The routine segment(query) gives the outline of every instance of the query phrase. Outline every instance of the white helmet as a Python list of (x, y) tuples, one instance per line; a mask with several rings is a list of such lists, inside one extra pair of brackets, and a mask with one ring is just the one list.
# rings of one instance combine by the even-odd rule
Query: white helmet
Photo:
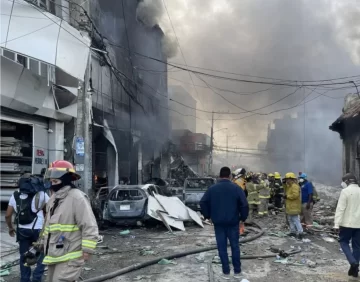
[(234, 171), (235, 177), (239, 177), (244, 175), (246, 174), (246, 170), (244, 168), (240, 168), (238, 169), (237, 169)]

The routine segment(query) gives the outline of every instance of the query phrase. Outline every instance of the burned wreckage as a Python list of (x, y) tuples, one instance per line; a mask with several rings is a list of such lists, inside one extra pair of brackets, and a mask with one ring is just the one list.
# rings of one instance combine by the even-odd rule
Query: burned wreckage
[[(177, 163), (172, 162), (171, 170), (172, 174), (176, 179), (163, 180), (154, 178), (147, 181), (147, 184), (129, 185), (118, 185), (114, 187), (103, 187), (99, 189), (92, 203), (94, 212), (101, 228), (105, 228), (110, 225), (114, 225), (118, 224), (125, 225), (138, 225), (155, 220), (163, 222), (170, 232), (174, 228), (178, 230), (185, 230), (184, 221), (193, 221), (200, 226), (204, 227), (198, 212), (199, 202), (194, 203), (193, 199), (198, 200), (199, 195), (203, 194), (205, 190), (215, 182), (213, 178), (197, 178), (198, 175), (189, 167), (185, 163), (182, 158)], [(187, 206), (187, 202), (195, 208), (194, 210)]]

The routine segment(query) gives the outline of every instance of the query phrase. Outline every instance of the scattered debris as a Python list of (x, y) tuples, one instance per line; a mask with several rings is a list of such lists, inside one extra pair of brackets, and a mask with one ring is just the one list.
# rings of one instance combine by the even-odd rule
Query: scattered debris
[(88, 267), (84, 267), (85, 272), (86, 271), (90, 271), (94, 269), (89, 267)]
[(305, 243), (311, 243), (311, 240), (309, 239), (302, 239), (302, 242)]
[(285, 259), (277, 259), (273, 262), (278, 263), (289, 265), (299, 266), (303, 266), (306, 264), (295, 262), (290, 261), (288, 258), (283, 258)]
[(241, 282), (250, 282), (250, 281), (246, 279), (242, 279)]
[(11, 268), (10, 270), (10, 268), (8, 269), (0, 270), (0, 276), (6, 276), (10, 275)]
[(155, 251), (149, 250), (142, 250), (140, 253), (140, 255), (144, 256), (153, 255), (155, 254)]
[(162, 259), (157, 263), (160, 265), (168, 265), (173, 264), (171, 265), (176, 265), (177, 263), (171, 260), (163, 259)]
[(142, 276), (138, 276), (132, 279), (135, 281), (139, 281), (145, 279), (151, 279), (152, 276), (150, 275), (140, 275)]
[(119, 235), (125, 236), (123, 235), (129, 235), (130, 234), (130, 230), (125, 230), (120, 232), (119, 231)]
[(309, 268), (315, 268), (317, 264), (317, 263), (310, 260), (307, 260), (306, 262)]
[(280, 238), (287, 237), (287, 234), (281, 231), (277, 231), (279, 232), (269, 232), (268, 235), (278, 237)]
[(336, 242), (337, 241), (333, 238), (329, 237), (323, 237), (323, 240), (330, 243)]
[(200, 253), (195, 259), (200, 263), (203, 263), (205, 260), (205, 254), (204, 253)]

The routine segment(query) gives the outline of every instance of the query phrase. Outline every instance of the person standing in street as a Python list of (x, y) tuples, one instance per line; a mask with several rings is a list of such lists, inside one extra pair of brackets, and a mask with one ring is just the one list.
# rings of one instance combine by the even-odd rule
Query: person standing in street
[(259, 196), (259, 188), (261, 188), (260, 184), (255, 184), (256, 180), (256, 176), (249, 173), (246, 177), (248, 194), (247, 198), (249, 209), (247, 221), (247, 223), (252, 223), (254, 216), (255, 212), (258, 212), (259, 210), (260, 201)]
[(230, 279), (230, 271), (229, 260), (227, 250), (227, 244), (229, 239), (232, 255), (232, 262), (234, 269), (234, 278), (240, 278), (241, 270), (239, 238), (239, 223), (246, 221), (248, 214), (248, 203), (244, 191), (235, 184), (230, 181), (231, 172), (229, 167), (223, 167), (220, 171), (220, 180), (214, 185), (207, 190), (200, 202), (202, 213), (206, 219), (211, 219), (214, 225), (215, 233), (219, 255), (222, 265), (223, 277), (228, 280)]
[(299, 185), (297, 183), (297, 178), (293, 171), (285, 174), (286, 190), (286, 194), (284, 195), (285, 201), (285, 209), (287, 217), (290, 227), (290, 236), (296, 236), (300, 239), (304, 238), (303, 237), (303, 230), (302, 226), (300, 222), (301, 206), (301, 193)]
[[(30, 266), (26, 265), (25, 255), (33, 245), (33, 243), (38, 241), (44, 222), (44, 216), (45, 206), (49, 199), (48, 195), (43, 191), (32, 193), (32, 187), (29, 187), (33, 176), (29, 174), (24, 174), (19, 181), (19, 192), (17, 191), (11, 196), (6, 213), (5, 218), (9, 231), (9, 235), (16, 238), (19, 244), (20, 260), (20, 282), (38, 282), (42, 281), (42, 277), (44, 272), (45, 266), (43, 263), (43, 254), (40, 254), (38, 258), (34, 262), (36, 265), (31, 277), (31, 273), (32, 271)], [(15, 222), (16, 224), (16, 231), (12, 222), (12, 217), (15, 212), (16, 214)], [(39, 184), (43, 184), (43, 182), (39, 182)]]
[[(356, 177), (352, 174), (349, 173), (343, 176), (341, 185), (343, 188), (340, 195), (336, 210), (334, 224), (334, 229), (339, 231), (339, 238), (340, 245), (350, 265), (348, 275), (352, 277), (359, 277), (360, 248), (360, 210), (359, 206), (360, 202), (360, 189)], [(352, 252), (350, 246), (350, 240), (352, 245)]]
[(301, 213), (301, 223), (307, 228), (312, 226), (313, 224), (312, 212), (313, 208), (313, 186), (311, 182), (307, 180), (307, 175), (304, 173), (302, 173), (299, 178), (299, 182), (301, 189), (302, 206)]
[(64, 160), (61, 160), (51, 163), (45, 174), (44, 179), (51, 182), (51, 189), (53, 193), (47, 206), (47, 214), (45, 224), (43, 241), (45, 257), (43, 263), (48, 265), (48, 282), (63, 281), (78, 281), (85, 262), (89, 260), (96, 247), (99, 238), (97, 222), (93, 213), (88, 196), (73, 185), (72, 182), (80, 179), (80, 175), (77, 174), (72, 164)]

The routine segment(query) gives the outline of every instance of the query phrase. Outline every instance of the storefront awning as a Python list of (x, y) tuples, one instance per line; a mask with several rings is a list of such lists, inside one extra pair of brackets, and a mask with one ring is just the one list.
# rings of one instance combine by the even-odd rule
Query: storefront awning
[(65, 21), (45, 11), (38, 7), (21, 0), (12, 1), (10, 0), (1, 0), (1, 25), (0, 46), (13, 51), (42, 61), (56, 66), (77, 79), (83, 80), (88, 60), (90, 41), (86, 34), (79, 31), (71, 26)]

